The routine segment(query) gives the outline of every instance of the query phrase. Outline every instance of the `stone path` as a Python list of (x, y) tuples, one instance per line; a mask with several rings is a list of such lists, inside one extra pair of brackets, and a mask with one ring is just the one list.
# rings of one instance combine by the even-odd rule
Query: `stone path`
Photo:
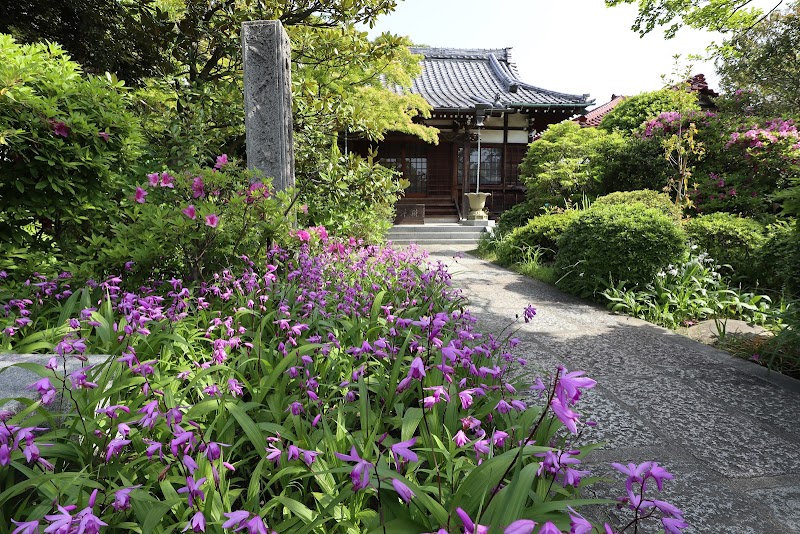
[(529, 324), (519, 321), (516, 336), (522, 341), (514, 353), (526, 356), (531, 364), (552, 370), (561, 362), (570, 370), (585, 370), (599, 385), (581, 400), (581, 408), (598, 422), (591, 441), (606, 441), (606, 446), (587, 457), (593, 473), (614, 478), (614, 483), (597, 487), (598, 496), (614, 498), (624, 493), (624, 476), (608, 466), (610, 462), (656, 461), (674, 475), (659, 498), (681, 507), (693, 533), (800, 533), (800, 381), (779, 375), (644, 321), (610, 314), (605, 309), (564, 294), (550, 286), (467, 255), (456, 259), (467, 247), (443, 246), (428, 248), (432, 259), (448, 263), (456, 286), (463, 288), (483, 331), (500, 332), (531, 303), (539, 312)]

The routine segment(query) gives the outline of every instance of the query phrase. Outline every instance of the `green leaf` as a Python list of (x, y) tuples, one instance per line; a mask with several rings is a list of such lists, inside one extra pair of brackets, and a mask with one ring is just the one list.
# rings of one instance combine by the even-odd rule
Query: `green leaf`
[(256, 424), (252, 419), (241, 407), (238, 403), (229, 400), (225, 402), (225, 408), (231, 413), (247, 436), (249, 440), (259, 454), (263, 454), (266, 449), (266, 440)]

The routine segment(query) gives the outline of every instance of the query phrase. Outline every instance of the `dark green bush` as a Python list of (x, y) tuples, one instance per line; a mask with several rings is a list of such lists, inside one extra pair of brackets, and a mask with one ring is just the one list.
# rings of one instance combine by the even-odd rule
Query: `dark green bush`
[(65, 251), (98, 225), (103, 226), (122, 190), (123, 177), (139, 153), (141, 134), (135, 118), (127, 109), (129, 101), (124, 92), (123, 84), (110, 77), (83, 76), (80, 68), (55, 44), (18, 45), (10, 36), (0, 34), (0, 177), (0, 210), (4, 215), (0, 223), (0, 243), (9, 246), (47, 250), (56, 242)]
[(660, 211), (671, 218), (676, 222), (680, 222), (682, 215), (681, 208), (674, 203), (666, 193), (661, 193), (656, 191), (644, 189), (645, 190), (625, 191), (616, 192), (597, 198), (592, 206), (623, 205), (630, 204), (636, 202), (643, 204), (647, 207), (656, 209)]
[(626, 281), (626, 287), (651, 282), (658, 271), (679, 262), (687, 251), (685, 232), (672, 219), (658, 210), (636, 203), (628, 205), (593, 206), (567, 227), (558, 242), (559, 249), (556, 258), (556, 266), (563, 275), (557, 284), (567, 291), (584, 296), (594, 295), (611, 279), (615, 282)]
[(501, 235), (506, 235), (516, 228), (524, 226), (536, 215), (533, 205), (528, 202), (523, 202), (513, 206), (502, 213), (497, 222), (496, 231)]
[(764, 227), (757, 221), (722, 212), (718, 212), (696, 217), (685, 222), (684, 226), (690, 241), (704, 251), (720, 264), (730, 265), (733, 271), (732, 280), (743, 282), (755, 286), (761, 277), (760, 270), (756, 265), (756, 259), (766, 239)]
[(796, 221), (779, 221), (768, 226), (765, 230), (765, 239), (755, 259), (755, 267), (760, 274), (759, 283), (764, 287), (778, 291), (782, 291), (789, 295), (800, 297), (800, 229)]
[(625, 142), (601, 153), (605, 160), (601, 177), (603, 192), (626, 191), (645, 189), (661, 190), (669, 181), (675, 172), (664, 156), (664, 148), (661, 143), (661, 139), (643, 138), (636, 136), (625, 137)]
[(505, 265), (511, 265), (523, 262), (528, 256), (530, 250), (540, 246), (542, 250), (540, 258), (543, 262), (553, 262), (558, 248), (558, 239), (572, 222), (577, 219), (581, 212), (576, 210), (568, 210), (560, 213), (544, 214), (531, 219), (526, 225), (515, 229), (503, 239), (497, 249), (498, 260)]

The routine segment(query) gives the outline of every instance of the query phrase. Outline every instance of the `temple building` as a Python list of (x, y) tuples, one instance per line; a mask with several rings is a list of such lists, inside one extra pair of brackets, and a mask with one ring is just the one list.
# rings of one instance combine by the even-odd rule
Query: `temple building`
[[(381, 164), (395, 166), (410, 183), (402, 203), (424, 205), (425, 219), (464, 219), (464, 193), (477, 191), (492, 193), (486, 204), (493, 216), (525, 199), (524, 186), (520, 183), (518, 167), (533, 136), (550, 125), (581, 114), (594, 102), (586, 95), (566, 94), (537, 87), (521, 81), (510, 56), (510, 49), (478, 49), (412, 48), (412, 52), (422, 56), (422, 74), (414, 80), (410, 91), (423, 97), (433, 108), (431, 117), (422, 121), (440, 130), (439, 145), (429, 144), (413, 136), (401, 134), (390, 134), (376, 147)], [(366, 142), (362, 141), (360, 150), (366, 152)]]

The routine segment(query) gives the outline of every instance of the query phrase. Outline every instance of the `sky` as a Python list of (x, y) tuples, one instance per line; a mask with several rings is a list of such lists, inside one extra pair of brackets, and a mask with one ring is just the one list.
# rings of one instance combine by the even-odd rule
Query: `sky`
[(408, 36), (415, 44), (439, 47), (464, 48), (511, 48), (511, 59), (516, 65), (522, 81), (546, 89), (573, 94), (589, 93), (598, 105), (610, 100), (612, 94), (631, 95), (663, 87), (662, 75), (671, 75), (675, 69), (675, 54), (682, 55), (680, 73), (691, 63), (693, 74), (704, 73), (712, 88), (718, 89), (718, 80), (711, 62), (689, 61), (687, 55), (704, 53), (706, 46), (719, 35), (683, 28), (674, 39), (664, 40), (662, 31), (657, 29), (641, 39), (631, 28), (638, 10), (632, 4), (608, 8), (601, 0), (399, 0), (395, 12), (382, 17), (374, 28), (368, 31), (372, 37), (384, 32)]

